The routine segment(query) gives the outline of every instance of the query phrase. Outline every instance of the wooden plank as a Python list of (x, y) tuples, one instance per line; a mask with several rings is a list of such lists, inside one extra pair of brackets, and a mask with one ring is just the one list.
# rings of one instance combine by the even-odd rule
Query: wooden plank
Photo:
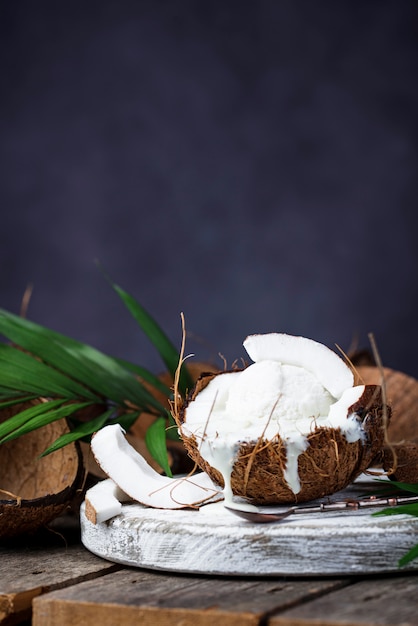
[(43, 593), (109, 573), (121, 568), (121, 566), (109, 563), (91, 554), (71, 536), (58, 535), (46, 531), (42, 535), (31, 538), (22, 538), (0, 546), (0, 622), (17, 623), (30, 617), (33, 599)]
[(315, 625), (329, 626), (418, 626), (418, 575), (413, 575), (367, 580), (362, 580), (357, 583), (342, 590), (338, 590), (313, 600), (307, 604), (296, 606), (273, 617), (268, 621), (269, 626), (311, 626)]
[(211, 578), (195, 577), (188, 575), (169, 575), (161, 573), (127, 569), (117, 572), (98, 581), (90, 581), (44, 595), (34, 600), (33, 626), (98, 626), (110, 626), (117, 623), (121, 626), (132, 626), (140, 623), (145, 626), (171, 626), (176, 623), (185, 626), (212, 626), (217, 623), (229, 626), (258, 625), (269, 613), (334, 589), (349, 584), (349, 580), (273, 580)]

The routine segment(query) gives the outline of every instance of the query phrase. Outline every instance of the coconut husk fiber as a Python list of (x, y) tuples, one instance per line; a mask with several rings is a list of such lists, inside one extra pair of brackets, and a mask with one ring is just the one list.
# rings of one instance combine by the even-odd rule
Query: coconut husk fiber
[[(380, 386), (368, 385), (359, 400), (348, 409), (348, 414), (355, 412), (362, 421), (366, 437), (365, 441), (348, 442), (339, 429), (317, 428), (307, 437), (309, 446), (298, 458), (298, 470), (301, 488), (297, 495), (288, 486), (284, 476), (286, 465), (286, 446), (278, 435), (272, 442), (263, 440), (241, 443), (231, 474), (231, 487), (234, 495), (243, 497), (255, 504), (285, 504), (308, 501), (334, 493), (347, 486), (370, 465), (373, 459), (382, 448), (385, 435), (385, 419)], [(207, 472), (215, 483), (224, 488), (224, 481), (219, 471), (209, 465), (200, 455), (196, 439), (183, 433), (182, 437), (186, 448), (192, 458), (202, 470)], [(194, 391), (190, 397), (189, 402), (212, 380), (213, 374), (199, 380)], [(180, 422), (187, 418), (187, 402), (179, 415)]]
[[(65, 511), (73, 501), (83, 482), (84, 474), (82, 458), (78, 444), (72, 443), (44, 457), (40, 457), (41, 453), (60, 436), (69, 430), (65, 420), (59, 420), (9, 442), (0, 445), (0, 540), (27, 533), (31, 533), (46, 525)], [(41, 400), (36, 400), (8, 408), (0, 411), (0, 422), (22, 410), (28, 408)]]

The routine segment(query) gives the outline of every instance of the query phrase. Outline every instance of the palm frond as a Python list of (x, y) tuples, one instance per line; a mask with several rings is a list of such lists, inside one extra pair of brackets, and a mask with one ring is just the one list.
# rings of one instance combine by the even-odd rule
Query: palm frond
[[(22, 318), (0, 309), (0, 332), (12, 342), (31, 354), (42, 360), (43, 364), (52, 366), (48, 370), (44, 367), (43, 375), (46, 379), (48, 388), (56, 371), (67, 375), (67, 382), (70, 387), (70, 381), (80, 381), (83, 388), (77, 387), (78, 396), (84, 397), (93, 390), (94, 398), (106, 397), (119, 404), (123, 404), (125, 400), (129, 399), (130, 403), (160, 411), (162, 407), (148, 391), (133, 377), (131, 372), (115, 359), (86, 344), (82, 343)], [(0, 370), (0, 381), (5, 384), (2, 372)], [(62, 384), (65, 379), (61, 378)]]
[(113, 408), (108, 410), (88, 421), (80, 423), (68, 433), (62, 435), (50, 446), (45, 450), (42, 456), (45, 456), (73, 442), (81, 439), (85, 439), (104, 426), (112, 416), (114, 412)]
[(145, 440), (148, 449), (153, 457), (161, 466), (167, 475), (171, 477), (172, 475), (168, 460), (165, 435), (166, 431), (166, 421), (162, 418), (158, 418), (147, 430)]
[[(389, 507), (377, 512), (372, 515), (374, 516), (385, 516), (407, 514), (418, 518), (418, 503), (412, 503), (393, 507)], [(399, 568), (403, 567), (418, 557), (418, 544), (416, 544), (404, 555), (399, 559), (398, 564)], [(398, 490), (418, 494), (418, 484), (414, 483), (405, 483), (397, 481), (390, 481), (391, 488), (396, 487)], [(379, 481), (383, 483), (387, 481)]]
[[(162, 329), (146, 310), (128, 293), (115, 283), (109, 280), (110, 284), (121, 299), (139, 325), (156, 348), (173, 379), (179, 363), (179, 351), (174, 346)], [(186, 367), (183, 365), (180, 375), (179, 386), (180, 392), (184, 394), (193, 387), (193, 382)]]
[[(173, 394), (173, 390), (147, 369), (137, 364), (107, 355), (93, 347), (0, 308), (0, 333), (9, 343), (0, 343), (0, 410), (8, 410), (22, 403), (39, 398), (43, 401), (27, 407), (0, 423), (0, 444), (23, 435), (59, 419), (66, 418), (70, 426), (70, 432), (62, 436), (46, 450), (45, 455), (79, 439), (88, 440), (93, 433), (108, 423), (117, 422), (126, 430), (144, 413), (152, 413), (157, 419), (146, 434), (146, 443), (152, 455), (169, 475), (170, 470), (168, 462), (166, 444), (167, 428), (172, 422), (168, 404)], [(179, 353), (158, 324), (136, 300), (118, 285), (108, 279), (112, 287), (155, 348), (173, 379), (179, 363)], [(184, 394), (194, 384), (187, 369), (184, 365), (181, 370), (179, 390)], [(79, 419), (79, 411), (94, 407), (93, 418)], [(174, 430), (167, 435), (171, 438), (179, 438)], [(167, 398), (167, 403), (162, 403), (156, 396)]]
[(18, 392), (53, 397), (57, 396), (74, 399), (80, 397), (86, 397), (94, 401), (99, 401), (101, 397), (85, 386), (43, 363), (31, 355), (6, 344), (0, 344), (0, 379), (6, 394)]
[(0, 443), (4, 443), (42, 427), (59, 419), (65, 418), (70, 416), (74, 413), (91, 405), (89, 402), (75, 403), (68, 404), (61, 400), (50, 400), (52, 401), (42, 402), (24, 410), (15, 416), (0, 424)]

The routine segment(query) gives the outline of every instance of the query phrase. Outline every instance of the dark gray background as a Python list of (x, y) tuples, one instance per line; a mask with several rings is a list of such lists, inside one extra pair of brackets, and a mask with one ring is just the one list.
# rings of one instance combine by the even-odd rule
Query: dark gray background
[(3, 0), (0, 10), (1, 80), (1, 306), (17, 312), (27, 283), (35, 284), (28, 317), (104, 350), (158, 370), (161, 363), (95, 265), (97, 258), (114, 280), (133, 294), (154, 316), (178, 346), (181, 338), (180, 312), (184, 311), (190, 336), (187, 348), (203, 360), (222, 353), (230, 363), (243, 354), (242, 341), (248, 333), (278, 331), (301, 334), (348, 350), (353, 341), (367, 347), (367, 333), (374, 332), (384, 363), (418, 377), (417, 344), (418, 261), (416, 204), (417, 192), (417, 44), (418, 4), (414, 1), (299, 1), (222, 2), (162, 1), (43, 2)]

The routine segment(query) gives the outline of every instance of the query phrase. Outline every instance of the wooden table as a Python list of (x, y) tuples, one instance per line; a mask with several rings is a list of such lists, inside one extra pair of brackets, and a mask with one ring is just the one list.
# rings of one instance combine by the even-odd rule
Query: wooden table
[(277, 577), (273, 578), (235, 578), (176, 575), (131, 568), (107, 562), (87, 551), (80, 543), (79, 528), (75, 519), (62, 518), (54, 524), (54, 532), (44, 531), (34, 538), (11, 542), (0, 547), (0, 623), (42, 626), (129, 626), (133, 625), (172, 626), (236, 626), (240, 625), (291, 626), (418, 625), (418, 573), (406, 574), (400, 572), (389, 576), (368, 577), (308, 578)]

